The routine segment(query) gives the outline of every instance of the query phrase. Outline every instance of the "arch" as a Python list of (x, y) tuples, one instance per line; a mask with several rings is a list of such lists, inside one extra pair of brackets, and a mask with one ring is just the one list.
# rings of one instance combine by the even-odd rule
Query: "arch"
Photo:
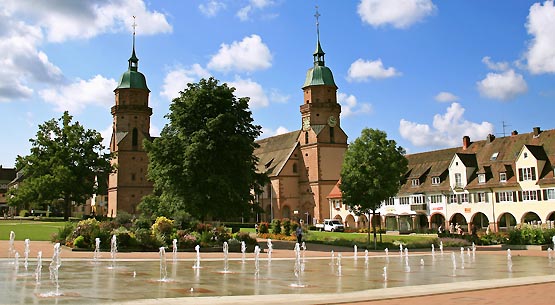
[(546, 219), (547, 228), (552, 229), (550, 228), (555, 228), (555, 211), (549, 213)]
[(516, 225), (516, 219), (511, 213), (507, 212), (501, 214), (498, 219), (498, 226), (499, 230), (508, 230), (514, 228)]
[(343, 223), (343, 221), (342, 217), (338, 214), (332, 218), (338, 220)]
[(533, 224), (534, 225), (538, 224), (538, 221), (541, 225), (541, 219), (538, 215), (537, 213), (530, 211), (528, 212), (523, 214), (522, 218), (521, 219), (521, 223)]
[(386, 230), (391, 231), (398, 231), (399, 229), (399, 227), (396, 215), (386, 215), (385, 218), (385, 224)]
[(366, 228), (368, 225), (368, 220), (365, 214), (362, 215), (358, 216), (357, 223), (357, 228)]
[(350, 214), (346, 216), (345, 221), (345, 226), (348, 228), (356, 228), (356, 223), (353, 215), (351, 214)]
[(430, 219), (431, 227), (432, 229), (436, 230), (440, 227), (438, 226), (442, 226), (443, 229), (445, 229), (445, 217), (443, 214), (439, 213), (434, 213), (436, 214), (431, 215)]
[(429, 228), (428, 218), (426, 214), (421, 213), (417, 213), (414, 217), (414, 222), (415, 230), (419, 232), (426, 232)]
[[(463, 232), (468, 232), (468, 224), (466, 218), (460, 213), (454, 213), (451, 217), (450, 226), (450, 233), (452, 230), (451, 231), (452, 227), (453, 229), (458, 225), (459, 225)], [(453, 231), (453, 233), (458, 233), (454, 231)]]
[(486, 229), (489, 225), (489, 220), (487, 216), (484, 213), (480, 212), (476, 212), (472, 217), (471, 224), (476, 227), (475, 228), (479, 230), (482, 229)]
[(409, 232), (413, 230), (413, 224), (411, 215), (399, 215), (398, 226), (399, 224), (399, 232)]
[(291, 215), (291, 209), (287, 206), (283, 206), (281, 210), (282, 210), (282, 218), (286, 218), (290, 219)]

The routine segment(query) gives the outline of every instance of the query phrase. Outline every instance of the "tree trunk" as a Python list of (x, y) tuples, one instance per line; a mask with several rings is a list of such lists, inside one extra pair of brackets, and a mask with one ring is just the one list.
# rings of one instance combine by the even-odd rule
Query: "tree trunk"
[(368, 225), (366, 226), (368, 226), (367, 235), (367, 249), (369, 248), (370, 244), (370, 229), (371, 225), (370, 221), (368, 221)]
[(64, 199), (64, 220), (67, 221), (68, 221), (71, 214), (71, 201), (69, 197), (69, 196), (66, 195)]
[(375, 228), (376, 229), (374, 220), (375, 214), (375, 210), (372, 210), (372, 221), (371, 221), (372, 223), (374, 239), (374, 248), (376, 251), (377, 247), (377, 236), (376, 232)]

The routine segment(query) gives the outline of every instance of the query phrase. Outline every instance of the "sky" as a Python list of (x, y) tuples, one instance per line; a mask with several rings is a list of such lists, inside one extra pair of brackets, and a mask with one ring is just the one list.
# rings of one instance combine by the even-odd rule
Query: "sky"
[(313, 66), (312, 54), (316, 47), (316, 6), (318, 6), (320, 38), (327, 66), (332, 70), (338, 88), (338, 100), (342, 107), (341, 126), (352, 142), (359, 136), (363, 128), (381, 129), (409, 153), (414, 153), (462, 145), (462, 136), (469, 136), (472, 141), (484, 140), (490, 134), (501, 137), (512, 132), (527, 133), (537, 126), (544, 130), (555, 128), (553, 121), (555, 109), (555, 9), (553, 1), (502, 0), (356, 0), (155, 0), (83, 0), (1, 0), (0, 7), (0, 166), (13, 168), (17, 156), (30, 154), (30, 138), (35, 137), (39, 125), (48, 120), (61, 117), (66, 110), (86, 128), (100, 131), (108, 147), (112, 121), (110, 108), (114, 103), (114, 92), (122, 73), (126, 71), (131, 53), (134, 19), (136, 24), (136, 53), (139, 60), (139, 71), (146, 76), (153, 113), (151, 120), (151, 136), (158, 136), (165, 125), (170, 103), (190, 83), (211, 76), (236, 88), (236, 97), (248, 96), (255, 124), (262, 126), (262, 138), (300, 129), (302, 125), (299, 107), (303, 102), (302, 86), (308, 69)]

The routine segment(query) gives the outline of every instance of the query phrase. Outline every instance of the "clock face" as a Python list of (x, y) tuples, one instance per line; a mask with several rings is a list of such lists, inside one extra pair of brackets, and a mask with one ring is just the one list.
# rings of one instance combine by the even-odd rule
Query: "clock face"
[(302, 126), (304, 131), (306, 131), (310, 129), (310, 119), (309, 117), (305, 117), (304, 119), (303, 117), (303, 126)]
[(330, 116), (328, 119), (328, 125), (331, 127), (335, 127), (337, 123), (337, 119), (333, 116)]

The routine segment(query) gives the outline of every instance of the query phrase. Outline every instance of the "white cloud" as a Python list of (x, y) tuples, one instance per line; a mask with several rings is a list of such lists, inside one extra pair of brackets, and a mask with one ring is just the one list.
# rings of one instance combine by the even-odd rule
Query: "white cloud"
[(150, 126), (150, 130), (149, 133), (151, 137), (159, 137), (160, 135), (161, 130), (155, 125), (154, 125), (151, 120)]
[(399, 129), (401, 136), (405, 139), (409, 140), (414, 146), (423, 147), (427, 146), (442, 147), (446, 147), (461, 146), (462, 136), (469, 136), (471, 140), (476, 139), (480, 140), (485, 139), (487, 135), (493, 133), (494, 125), (488, 122), (476, 123), (465, 120), (463, 117), (465, 110), (459, 103), (452, 103), (444, 115), (438, 114), (434, 115), (432, 128), (427, 124), (423, 124), (412, 122), (401, 118)]
[(230, 45), (224, 43), (220, 45), (220, 50), (211, 59), (207, 66), (210, 69), (226, 72), (232, 70), (250, 72), (269, 68), (272, 64), (272, 55), (269, 49), (262, 41), (260, 36), (254, 34), (243, 38), (243, 40), (239, 42), (235, 41)]
[(0, 65), (3, 67), (0, 70), (0, 102), (4, 102), (30, 98), (34, 92), (30, 85), (31, 81), (43, 84), (48, 84), (57, 83), (64, 79), (61, 70), (48, 60), (48, 56), (37, 48), (44, 38), (39, 27), (29, 25), (21, 21), (15, 19), (5, 10), (0, 10)]
[(164, 79), (164, 81), (160, 95), (167, 98), (167, 99), (172, 100), (180, 95), (179, 92), (187, 88), (188, 83), (196, 82), (202, 78), (206, 78), (210, 77), (210, 73), (206, 69), (202, 68), (199, 64), (195, 64), (188, 69), (177, 67), (172, 70), (168, 72)]
[(240, 9), (239, 10), (236, 14), (237, 17), (242, 21), (246, 21), (250, 19), (250, 14), (256, 9), (260, 10), (264, 8), (274, 4), (275, 3), (271, 0), (250, 0), (248, 5), (245, 6)]
[(348, 71), (348, 75), (347, 79), (350, 81), (365, 81), (370, 78), (377, 79), (381, 79), (393, 77), (402, 75), (396, 69), (392, 67), (384, 68), (382, 61), (380, 59), (373, 61), (367, 61), (362, 59), (358, 59), (352, 63)]
[(434, 99), (439, 102), (454, 102), (459, 100), (459, 97), (455, 95), (452, 93), (443, 91), (437, 94)]
[(436, 7), (431, 0), (361, 0), (358, 6), (357, 11), (363, 21), (375, 27), (390, 24), (394, 27), (404, 29), (432, 14), (436, 11)]
[(280, 126), (278, 128), (274, 130), (272, 129), (263, 127), (261, 131), (262, 131), (260, 136), (259, 137), (260, 139), (274, 136), (282, 134), (288, 133), (289, 131), (286, 127)]
[(234, 94), (237, 98), (246, 97), (250, 97), (249, 106), (253, 108), (258, 108), (267, 107), (269, 104), (269, 100), (264, 91), (261, 85), (255, 82), (250, 79), (243, 79), (236, 76), (235, 81), (231, 82), (227, 82), (228, 86), (237, 88)]
[(546, 1), (542, 4), (540, 3), (536, 3), (531, 6), (529, 12), (528, 19), (526, 26), (528, 33), (533, 36), (533, 38), (525, 55), (528, 65), (529, 71), (534, 74), (549, 73), (555, 73), (555, 35), (552, 34), (555, 33), (555, 9), (553, 1)]
[(272, 102), (281, 103), (287, 103), (291, 97), (290, 95), (286, 95), (281, 93), (278, 89), (272, 89), (270, 92), (270, 99)]
[(515, 71), (511, 69), (501, 73), (488, 73), (486, 78), (476, 83), (481, 95), (488, 98), (502, 100), (504, 101), (512, 99), (521, 94), (527, 92), (527, 84), (522, 75), (514, 72)]
[(103, 107), (109, 107), (113, 104), (114, 98), (113, 90), (117, 87), (117, 82), (113, 79), (107, 79), (100, 75), (96, 75), (95, 77), (89, 80), (78, 80), (74, 83), (67, 85), (63, 85), (55, 89), (46, 89), (39, 92), (40, 95), (45, 101), (54, 105), (56, 110), (61, 112), (67, 110), (72, 113), (79, 113), (86, 107), (91, 105)]
[(205, 16), (212, 17), (217, 15), (219, 11), (220, 11), (226, 8), (226, 6), (224, 2), (215, 0), (209, 0), (204, 3), (199, 4), (199, 9)]
[(54, 42), (62, 42), (69, 39), (87, 39), (106, 32), (131, 31), (133, 20), (130, 16), (136, 16), (137, 30), (137, 35), (146, 35), (160, 33), (168, 33), (172, 31), (172, 26), (167, 22), (165, 14), (148, 10), (143, 0), (132, 0), (110, 1), (101, 0), (91, 1), (32, 1), (8, 0), (7, 7), (12, 11), (28, 17), (46, 30), (48, 40)]
[(493, 62), (489, 56), (485, 56), (484, 58), (483, 56), (482, 62), (490, 69), (496, 71), (507, 71), (510, 67), (508, 62)]
[(341, 103), (341, 116), (342, 118), (360, 114), (368, 113), (372, 113), (372, 106), (367, 103), (363, 103), (359, 104), (356, 97), (353, 95), (348, 95), (339, 91), (337, 95), (337, 100), (340, 105)]

